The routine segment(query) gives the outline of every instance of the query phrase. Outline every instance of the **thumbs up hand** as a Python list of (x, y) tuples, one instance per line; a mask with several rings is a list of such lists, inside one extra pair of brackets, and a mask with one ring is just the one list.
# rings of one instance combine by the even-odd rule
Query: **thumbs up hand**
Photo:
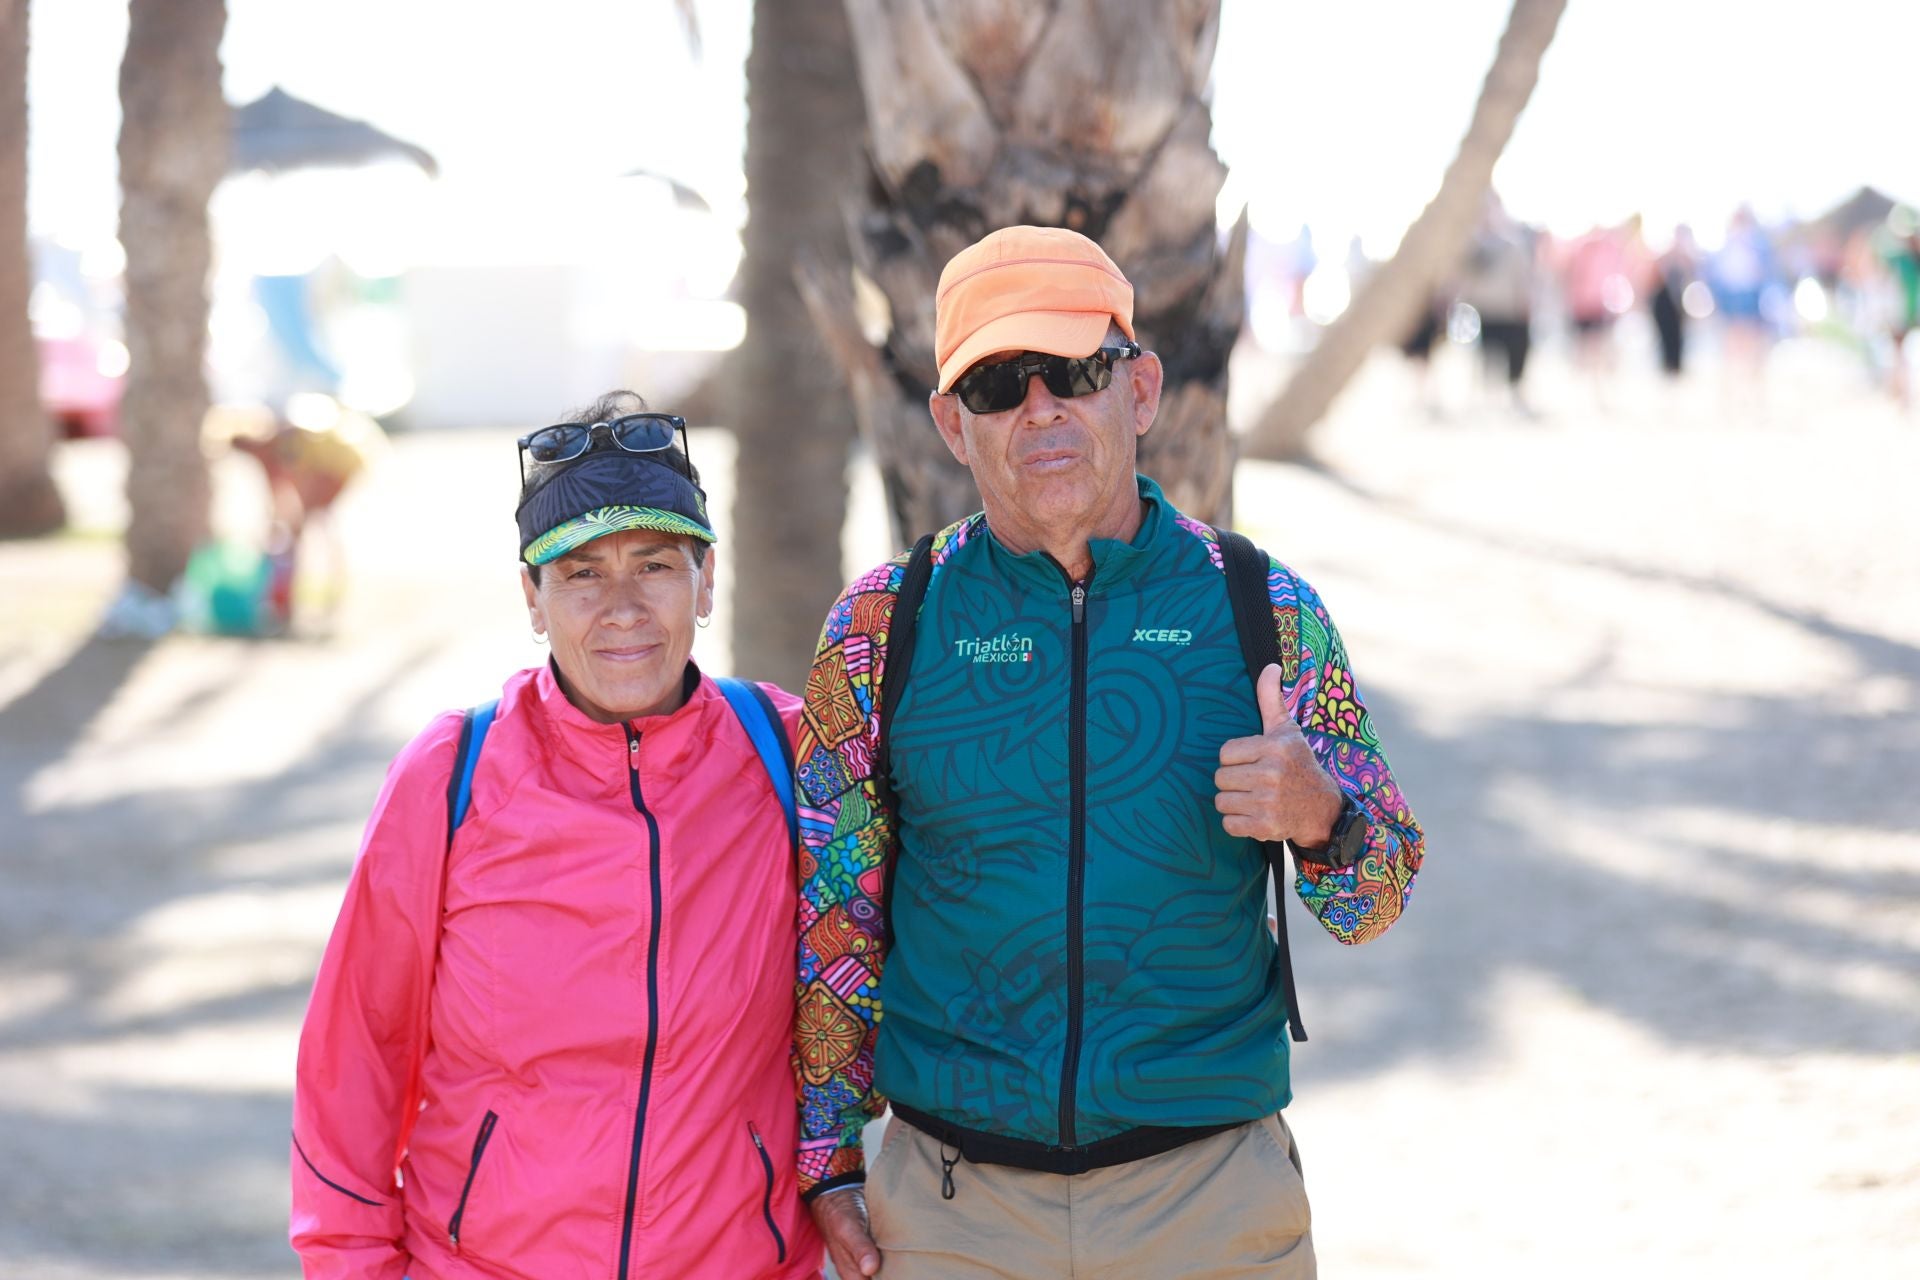
[(1229, 740), (1222, 747), (1216, 776), (1216, 806), (1227, 834), (1264, 840), (1287, 840), (1310, 848), (1326, 844), (1344, 803), (1340, 788), (1318, 763), (1282, 699), (1280, 667), (1270, 664), (1262, 671), (1257, 683), (1257, 700), (1262, 722), (1262, 734)]

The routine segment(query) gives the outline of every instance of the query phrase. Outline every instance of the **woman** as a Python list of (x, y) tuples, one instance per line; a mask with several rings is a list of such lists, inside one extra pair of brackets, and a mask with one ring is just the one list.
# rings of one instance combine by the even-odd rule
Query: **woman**
[[(818, 1276), (822, 1247), (794, 1192), (795, 1093), (787, 1049), (792, 1018), (794, 865), (786, 814), (739, 713), (689, 658), (695, 627), (713, 607), (714, 537), (679, 419), (650, 413), (632, 393), (615, 393), (568, 422), (521, 440), (520, 573), (533, 631), (551, 641), (552, 661), (509, 678), (477, 756), (462, 712), (441, 715), (398, 756), (376, 803), (302, 1031), (294, 1112), (292, 1240), (309, 1277), (620, 1279), (645, 1276), (785, 1279)], [(799, 701), (763, 686), (792, 734)], [(460, 786), (461, 756), (475, 759), (468, 788)]]

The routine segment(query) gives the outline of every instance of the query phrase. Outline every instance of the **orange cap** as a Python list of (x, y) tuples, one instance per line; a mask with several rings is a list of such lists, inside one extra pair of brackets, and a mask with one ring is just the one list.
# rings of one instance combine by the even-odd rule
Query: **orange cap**
[(1115, 264), (1093, 240), (1065, 228), (1016, 226), (997, 230), (955, 255), (942, 271), (937, 290), (935, 343), (939, 377), (938, 392), (945, 393), (965, 370), (984, 357), (998, 352), (1027, 350), (1072, 357), (1088, 356), (1098, 349), (1112, 321), (1132, 340), (1133, 288)]

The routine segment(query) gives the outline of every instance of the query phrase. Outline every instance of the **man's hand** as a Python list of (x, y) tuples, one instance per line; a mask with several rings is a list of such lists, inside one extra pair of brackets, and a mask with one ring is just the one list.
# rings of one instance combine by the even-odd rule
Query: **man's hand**
[(1216, 809), (1223, 815), (1222, 824), (1228, 834), (1268, 841), (1287, 840), (1309, 848), (1326, 844), (1345, 801), (1338, 786), (1319, 765), (1295, 721), (1287, 713), (1281, 697), (1281, 670), (1271, 663), (1261, 673), (1257, 683), (1257, 701), (1262, 721), (1262, 735), (1229, 740), (1220, 750), (1221, 767), (1216, 773)]
[(836, 1271), (844, 1280), (878, 1275), (881, 1263), (880, 1252), (870, 1233), (864, 1191), (857, 1187), (847, 1190), (835, 1190), (816, 1197), (809, 1205), (817, 1227), (826, 1242), (830, 1258)]

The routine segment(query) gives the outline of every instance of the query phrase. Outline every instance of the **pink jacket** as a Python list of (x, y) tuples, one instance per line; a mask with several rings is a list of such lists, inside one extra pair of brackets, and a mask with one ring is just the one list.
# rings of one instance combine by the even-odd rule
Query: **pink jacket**
[[(616, 726), (591, 722), (568, 702), (546, 667), (508, 680), (473, 782), (472, 808), (446, 854), (449, 781), (461, 716), (441, 715), (396, 758), (374, 809), (302, 1028), (293, 1116), (291, 1240), (309, 1277), (373, 1280), (637, 1280), (641, 1277), (787, 1280), (818, 1275), (823, 1248), (794, 1190), (795, 1086), (788, 1059), (792, 1015), (795, 874), (783, 815), (752, 745), (716, 686), (704, 677), (681, 710)], [(799, 701), (765, 685), (793, 733)]]

